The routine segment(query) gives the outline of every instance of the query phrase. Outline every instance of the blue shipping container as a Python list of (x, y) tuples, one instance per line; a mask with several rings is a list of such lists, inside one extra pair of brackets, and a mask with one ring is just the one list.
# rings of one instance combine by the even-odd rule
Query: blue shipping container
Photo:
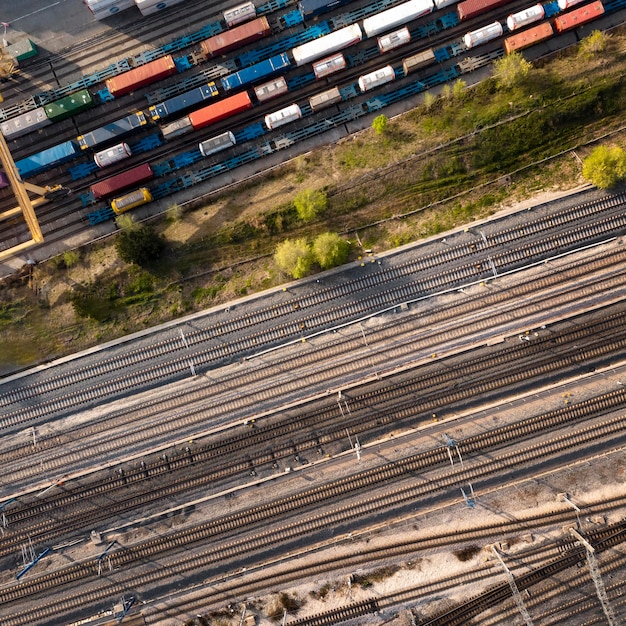
[(131, 132), (135, 129), (147, 123), (144, 113), (139, 111), (124, 118), (115, 121), (78, 137), (77, 140), (82, 150), (92, 148), (102, 144), (116, 140), (123, 137)]
[(214, 81), (205, 85), (166, 100), (149, 108), (149, 113), (153, 121), (156, 121), (186, 110), (197, 104), (220, 95)]
[(29, 157), (20, 160), (15, 163), (19, 173), (22, 178), (27, 178), (51, 168), (57, 165), (73, 159), (80, 153), (80, 149), (74, 141), (68, 141), (35, 154)]
[(241, 70), (222, 79), (223, 90), (230, 91), (260, 80), (270, 76), (286, 68), (290, 67), (291, 64), (287, 53), (282, 53), (271, 58)]

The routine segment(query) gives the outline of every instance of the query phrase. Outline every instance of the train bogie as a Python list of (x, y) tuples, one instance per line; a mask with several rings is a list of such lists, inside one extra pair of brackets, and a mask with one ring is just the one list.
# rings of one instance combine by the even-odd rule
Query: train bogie
[(194, 130), (188, 115), (161, 127), (161, 132), (165, 140), (169, 140)]
[(354, 24), (338, 30), (292, 49), (292, 54), (296, 65), (300, 66), (313, 61), (357, 43), (362, 40), (362, 33), (358, 24)]
[(118, 139), (127, 135), (137, 128), (147, 124), (144, 112), (138, 111), (126, 117), (105, 125), (77, 138), (78, 143), (82, 149), (92, 148), (105, 143)]
[(405, 75), (422, 68), (426, 67), (435, 63), (436, 59), (435, 55), (432, 49), (428, 49), (410, 57), (405, 58), (403, 61), (403, 67)]
[(331, 89), (320, 93), (313, 96), (309, 99), (309, 103), (313, 111), (317, 111), (330, 106), (339, 102), (343, 99), (338, 88), (335, 87)]
[(174, 74), (178, 72), (171, 54), (160, 58), (113, 77), (106, 80), (106, 86), (109, 91), (115, 98)]
[(97, 166), (101, 168), (104, 168), (127, 158), (132, 155), (129, 145), (123, 142), (119, 144), (98, 152), (94, 156), (94, 160)]
[(70, 117), (76, 114), (89, 109), (96, 105), (89, 91), (85, 89), (45, 105), (44, 108), (46, 115), (51, 121), (57, 122)]
[(339, 53), (313, 63), (313, 70), (317, 79), (321, 79), (336, 72), (340, 71), (346, 68), (346, 62), (342, 53)]
[(201, 46), (203, 51), (207, 56), (212, 57), (221, 55), (267, 36), (271, 33), (271, 28), (266, 17), (265, 16), (243, 24), (231, 29), (218, 34), (206, 40), (202, 41)]
[(90, 189), (95, 198), (98, 199), (113, 196), (129, 188), (146, 182), (153, 179), (155, 175), (149, 164), (142, 164), (111, 177), (90, 185)]
[(462, 20), (470, 19), (500, 7), (511, 1), (509, 0), (463, 0), (457, 7), (457, 11), (459, 19)]
[(67, 141), (15, 162), (15, 165), (21, 177), (26, 178), (32, 176), (75, 158), (80, 153), (80, 149), (74, 141)]
[(395, 79), (395, 72), (392, 66), (389, 65), (368, 74), (361, 76), (358, 80), (358, 85), (362, 92), (366, 92), (377, 87), (392, 81)]
[(409, 1), (376, 14), (363, 20), (363, 28), (368, 37), (372, 37), (383, 32), (390, 30), (397, 26), (407, 23), (433, 11), (434, 5), (432, 0), (409, 0)]
[(601, 1), (597, 1), (565, 14), (557, 17), (554, 21), (555, 28), (559, 33), (571, 30), (596, 19), (603, 15), (605, 11)]
[(217, 136), (201, 142), (198, 147), (202, 155), (206, 157), (226, 149), (236, 144), (236, 139), (232, 132), (228, 131)]
[(111, 203), (111, 207), (116, 214), (121, 214), (127, 211), (152, 201), (153, 199), (152, 195), (147, 188), (141, 188), (130, 193), (124, 195), (115, 199)]
[(468, 49), (470, 49), (488, 42), (503, 35), (503, 28), (500, 22), (494, 22), (477, 30), (475, 30), (467, 33), (463, 38), (465, 44)]
[(0, 131), (6, 139), (13, 139), (24, 135), (44, 127), (52, 123), (47, 116), (44, 107), (39, 108), (29, 111), (18, 116), (4, 121), (0, 125)]
[(293, 104), (278, 111), (266, 115), (264, 119), (266, 125), (268, 129), (273, 130), (279, 127), (301, 118), (302, 114), (300, 108), (297, 104)]
[(550, 38), (553, 34), (552, 26), (547, 22), (544, 23), (516, 34), (505, 39), (504, 44), (504, 48), (507, 54), (532, 46)]
[(223, 14), (224, 20), (229, 28), (233, 28), (233, 27), (253, 19), (256, 17), (256, 6), (251, 2), (247, 2), (227, 10)]
[(222, 78), (222, 85), (225, 91), (231, 91), (240, 88), (268, 77), (290, 67), (291, 63), (286, 52), (280, 54), (243, 69), (235, 73)]
[(522, 28), (530, 24), (543, 19), (545, 15), (545, 10), (540, 3), (517, 13), (509, 15), (507, 18), (507, 27), (512, 31)]
[(384, 53), (402, 46), (410, 42), (411, 38), (410, 33), (407, 27), (401, 29), (380, 37), (378, 37), (378, 46), (381, 53)]
[(284, 77), (279, 77), (263, 84), (253, 88), (257, 99), (260, 103), (269, 100), (287, 92), (289, 89), (286, 81)]
[(218, 96), (219, 94), (217, 87), (213, 81), (207, 84), (171, 98), (149, 108), (149, 114), (152, 120), (156, 121), (187, 110), (198, 104)]
[(252, 107), (252, 102), (247, 92), (244, 91), (237, 94), (193, 112), (188, 116), (194, 129), (199, 129), (227, 118), (236, 114), (244, 111)]

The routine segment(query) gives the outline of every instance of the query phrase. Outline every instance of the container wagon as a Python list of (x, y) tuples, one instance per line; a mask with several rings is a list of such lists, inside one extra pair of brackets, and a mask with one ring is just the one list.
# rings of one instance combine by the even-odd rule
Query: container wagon
[(96, 105), (89, 91), (85, 89), (48, 104), (44, 106), (45, 114), (51, 121), (56, 122), (70, 117), (76, 114), (89, 109)]
[(236, 144), (236, 139), (232, 132), (228, 131), (217, 136), (201, 142), (198, 147), (202, 155), (206, 157), (226, 149)]
[(554, 33), (552, 27), (548, 21), (544, 23), (506, 38), (504, 42), (504, 48), (507, 54), (535, 45), (552, 37)]
[(387, 31), (416, 19), (433, 11), (434, 7), (433, 0), (409, 0), (409, 1), (374, 15), (363, 20), (363, 28), (368, 37), (373, 37), (383, 32)]
[(266, 115), (264, 119), (266, 125), (268, 129), (273, 130), (279, 127), (296, 120), (302, 117), (301, 109), (297, 104), (293, 104), (278, 111)]
[(377, 87), (392, 81), (395, 79), (395, 72), (392, 66), (388, 65), (375, 71), (359, 77), (358, 82), (359, 87), (362, 92), (366, 92)]
[(196, 130), (217, 122), (244, 111), (252, 107), (252, 102), (247, 92), (244, 91), (191, 113), (188, 116), (192, 126)]
[(267, 36), (271, 34), (271, 28), (266, 17), (264, 16), (221, 33), (201, 42), (201, 46), (203, 51), (207, 57), (212, 57), (221, 55)]
[(408, 57), (403, 60), (403, 67), (405, 75), (417, 70), (431, 65), (435, 63), (436, 59), (435, 55), (432, 49), (428, 49), (415, 55)]
[(171, 54), (160, 58), (108, 79), (105, 82), (107, 88), (114, 97), (118, 97), (131, 92), (137, 89), (177, 73), (177, 69)]
[(310, 18), (323, 13), (328, 12), (343, 5), (347, 4), (352, 0), (301, 0), (298, 5), (299, 10), (304, 19)]
[(402, 28), (402, 29), (378, 38), (378, 46), (381, 53), (384, 53), (402, 46), (410, 42), (411, 38), (410, 33), (407, 27)]
[(542, 20), (545, 16), (545, 10), (541, 4), (537, 4), (522, 11), (508, 16), (507, 19), (507, 26), (511, 32), (512, 31), (522, 28), (534, 22)]
[(503, 35), (503, 28), (500, 22), (494, 22), (479, 29), (466, 33), (463, 38), (465, 44), (468, 49), (484, 44)]
[(14, 139), (44, 127), (51, 124), (51, 120), (47, 116), (44, 107), (42, 107), (29, 111), (18, 116), (4, 121), (0, 125), (0, 131), (6, 139)]
[(313, 111), (317, 111), (330, 106), (339, 102), (343, 99), (338, 88), (335, 87), (331, 89), (315, 95), (309, 98), (309, 103)]
[(317, 79), (321, 79), (336, 72), (340, 71), (346, 68), (346, 62), (342, 53), (339, 53), (321, 60), (313, 64), (313, 70)]
[(84, 0), (84, 2), (94, 16), (95, 19), (100, 20), (104, 19), (119, 12), (136, 6), (134, 0)]
[(121, 214), (127, 211), (149, 202), (153, 200), (151, 193), (147, 188), (141, 188), (130, 193), (115, 199), (111, 202), (111, 207), (116, 214)]
[(169, 140), (193, 130), (191, 123), (188, 116), (186, 116), (161, 127), (161, 132), (165, 140)]
[(179, 4), (185, 0), (135, 0), (136, 5), (143, 16), (147, 16)]
[(290, 67), (291, 63), (287, 53), (280, 54), (238, 71), (221, 79), (223, 88), (226, 92), (234, 90), (264, 79), (285, 69)]
[(129, 145), (123, 142), (116, 145), (96, 153), (94, 156), (94, 161), (99, 168), (104, 168), (127, 158), (132, 155)]
[(261, 85), (254, 87), (255, 96), (259, 102), (264, 102), (285, 93), (289, 91), (287, 83), (284, 77), (279, 77)]
[(82, 150), (96, 147), (102, 144), (122, 138), (147, 123), (144, 113), (139, 111), (130, 115), (103, 126), (83, 135), (78, 136), (77, 140)]
[(224, 11), (223, 16), (224, 20), (229, 28), (233, 28), (235, 26), (253, 19), (256, 17), (256, 6), (251, 2), (247, 2), (243, 4)]
[(554, 25), (557, 32), (561, 33), (575, 28), (598, 18), (604, 14), (604, 8), (601, 2), (598, 0), (573, 11), (557, 17), (554, 21)]
[(218, 88), (213, 81), (207, 84), (166, 100), (158, 104), (149, 107), (149, 114), (152, 120), (156, 121), (187, 110), (198, 104), (219, 96)]
[(470, 19), (500, 7), (511, 1), (512, 0), (465, 0), (457, 6), (457, 13), (460, 20)]
[(358, 24), (353, 24), (292, 49), (292, 54), (297, 66), (300, 66), (350, 46), (362, 40), (362, 33)]
[(114, 176), (90, 185), (90, 189), (96, 199), (113, 196), (129, 188), (146, 182), (153, 179), (155, 175), (149, 164), (143, 164), (120, 173)]
[(20, 160), (15, 163), (17, 170), (22, 178), (26, 178), (32, 176), (49, 169), (57, 165), (73, 159), (80, 153), (80, 149), (74, 141), (67, 141)]

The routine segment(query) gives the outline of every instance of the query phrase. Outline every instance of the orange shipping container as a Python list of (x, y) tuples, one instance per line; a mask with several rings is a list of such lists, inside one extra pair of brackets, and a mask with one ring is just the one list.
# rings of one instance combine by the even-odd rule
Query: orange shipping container
[(201, 46), (205, 54), (210, 57), (220, 55), (262, 38), (271, 34), (271, 29), (268, 21), (266, 17), (261, 17), (216, 35), (206, 40), (202, 41)]
[(199, 129), (229, 117), (252, 107), (252, 102), (247, 92), (244, 91), (191, 113), (188, 116), (194, 129)]
[(553, 29), (548, 21), (539, 25), (514, 35), (505, 39), (504, 44), (504, 48), (507, 54), (532, 46), (550, 38), (553, 34)]
[(604, 14), (604, 7), (599, 0), (558, 17), (554, 21), (556, 30), (561, 33), (575, 28), (586, 23), (594, 20)]
[(176, 73), (177, 69), (171, 54), (160, 58), (119, 75), (106, 80), (106, 86), (111, 94), (116, 97), (129, 93), (141, 87), (152, 83)]

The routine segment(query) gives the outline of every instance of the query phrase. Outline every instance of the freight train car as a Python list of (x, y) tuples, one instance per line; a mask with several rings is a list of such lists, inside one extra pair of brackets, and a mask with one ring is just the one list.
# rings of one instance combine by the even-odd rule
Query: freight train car
[(44, 108), (47, 118), (54, 122), (60, 121), (81, 112), (91, 108), (96, 105), (89, 91), (84, 89), (61, 99), (45, 105)]
[(266, 17), (264, 16), (221, 33), (201, 42), (201, 46), (204, 53), (209, 57), (213, 57), (221, 55), (267, 36), (271, 34), (271, 28)]
[(158, 12), (184, 2), (184, 0), (135, 0), (136, 5), (144, 17)]
[(342, 97), (339, 88), (335, 87), (331, 89), (315, 95), (309, 98), (309, 103), (313, 111), (317, 111), (332, 105), (341, 101)]
[(213, 81), (207, 84), (166, 100), (158, 104), (149, 107), (149, 114), (153, 122), (187, 110), (198, 104), (218, 96), (219, 94), (217, 87)]
[(256, 6), (251, 2), (247, 2), (243, 4), (224, 11), (223, 16), (224, 20), (229, 28), (233, 28), (235, 26), (253, 19), (256, 17)]
[(255, 96), (260, 103), (274, 98), (285, 93), (289, 90), (287, 83), (284, 77), (279, 77), (264, 84), (254, 87)]
[(95, 19), (100, 20), (135, 6), (135, 0), (84, 0), (85, 4), (93, 14)]
[(271, 76), (285, 69), (290, 67), (291, 63), (286, 52), (280, 54), (238, 71), (221, 79), (223, 88), (226, 92), (241, 88), (250, 84)]
[(96, 199), (104, 198), (113, 196), (131, 187), (139, 185), (153, 179), (155, 175), (149, 164), (143, 164), (120, 173), (114, 176), (90, 185), (90, 189)]
[(177, 69), (171, 54), (160, 58), (108, 79), (105, 82), (107, 88), (114, 97), (118, 97), (131, 92), (137, 89), (177, 73)]
[(77, 140), (82, 150), (94, 147), (117, 140), (133, 132), (136, 129), (148, 123), (143, 112), (139, 111), (130, 115), (105, 125), (83, 135), (78, 136)]
[(191, 113), (188, 116), (192, 126), (196, 130), (217, 122), (244, 111), (252, 107), (252, 102), (247, 92), (244, 91)]
[(114, 199), (111, 203), (111, 207), (116, 214), (121, 214), (127, 211), (152, 201), (153, 199), (150, 191), (146, 188), (141, 188), (130, 193)]
[(236, 144), (236, 139), (232, 132), (228, 131), (217, 136), (201, 142), (198, 147), (202, 155), (206, 157), (226, 149)]
[(301, 0), (298, 5), (301, 15), (306, 19), (332, 10), (350, 2), (352, 0)]
[(279, 127), (301, 118), (302, 114), (300, 108), (296, 103), (265, 116), (264, 121), (268, 129), (273, 130)]
[(94, 156), (94, 161), (99, 168), (104, 168), (108, 166), (130, 157), (132, 153), (127, 143), (123, 142), (119, 144), (98, 152)]
[(554, 34), (553, 28), (548, 21), (539, 25), (506, 38), (504, 41), (504, 48), (507, 54), (532, 46), (548, 39)]
[(313, 63), (313, 70), (317, 79), (321, 79), (334, 73), (342, 70), (346, 68), (346, 62), (342, 53), (339, 53)]
[(0, 125), (0, 131), (6, 139), (14, 139), (44, 127), (52, 123), (47, 116), (43, 106), (22, 114), (16, 117), (3, 121)]
[(405, 27), (401, 29), (380, 37), (377, 40), (379, 49), (382, 54), (407, 44), (410, 42), (411, 38), (409, 28)]
[(522, 28), (530, 24), (543, 19), (545, 15), (545, 10), (541, 4), (537, 4), (522, 11), (508, 16), (507, 19), (507, 27), (512, 31)]
[(18, 171), (22, 178), (28, 178), (74, 158), (80, 153), (80, 149), (74, 141), (67, 141), (20, 160), (15, 163)]
[(511, 1), (512, 0), (465, 0), (457, 6), (457, 13), (460, 20), (470, 19), (500, 7)]
[(432, 49), (428, 49), (415, 55), (408, 57), (403, 60), (403, 67), (405, 75), (417, 70), (431, 65), (435, 63), (436, 59), (435, 55)]
[(500, 22), (494, 22), (490, 24), (465, 34), (463, 38), (465, 44), (468, 49), (484, 44), (503, 35), (503, 28)]
[(433, 0), (409, 0), (409, 1), (374, 15), (363, 20), (363, 28), (368, 37), (373, 37), (381, 33), (392, 29), (397, 26), (403, 25), (424, 15), (431, 13), (434, 8)]
[(193, 130), (191, 123), (188, 116), (186, 116), (161, 127), (161, 132), (165, 140), (169, 140), (184, 134)]
[(297, 66), (303, 65), (340, 50), (359, 42), (362, 40), (362, 33), (358, 24), (353, 24), (292, 49), (292, 54)]
[(377, 87), (392, 81), (395, 79), (395, 72), (392, 66), (389, 65), (359, 77), (358, 82), (359, 87), (362, 92), (366, 92)]
[(562, 33), (599, 18), (605, 11), (601, 1), (597, 0), (590, 4), (555, 18), (554, 25), (557, 32)]

